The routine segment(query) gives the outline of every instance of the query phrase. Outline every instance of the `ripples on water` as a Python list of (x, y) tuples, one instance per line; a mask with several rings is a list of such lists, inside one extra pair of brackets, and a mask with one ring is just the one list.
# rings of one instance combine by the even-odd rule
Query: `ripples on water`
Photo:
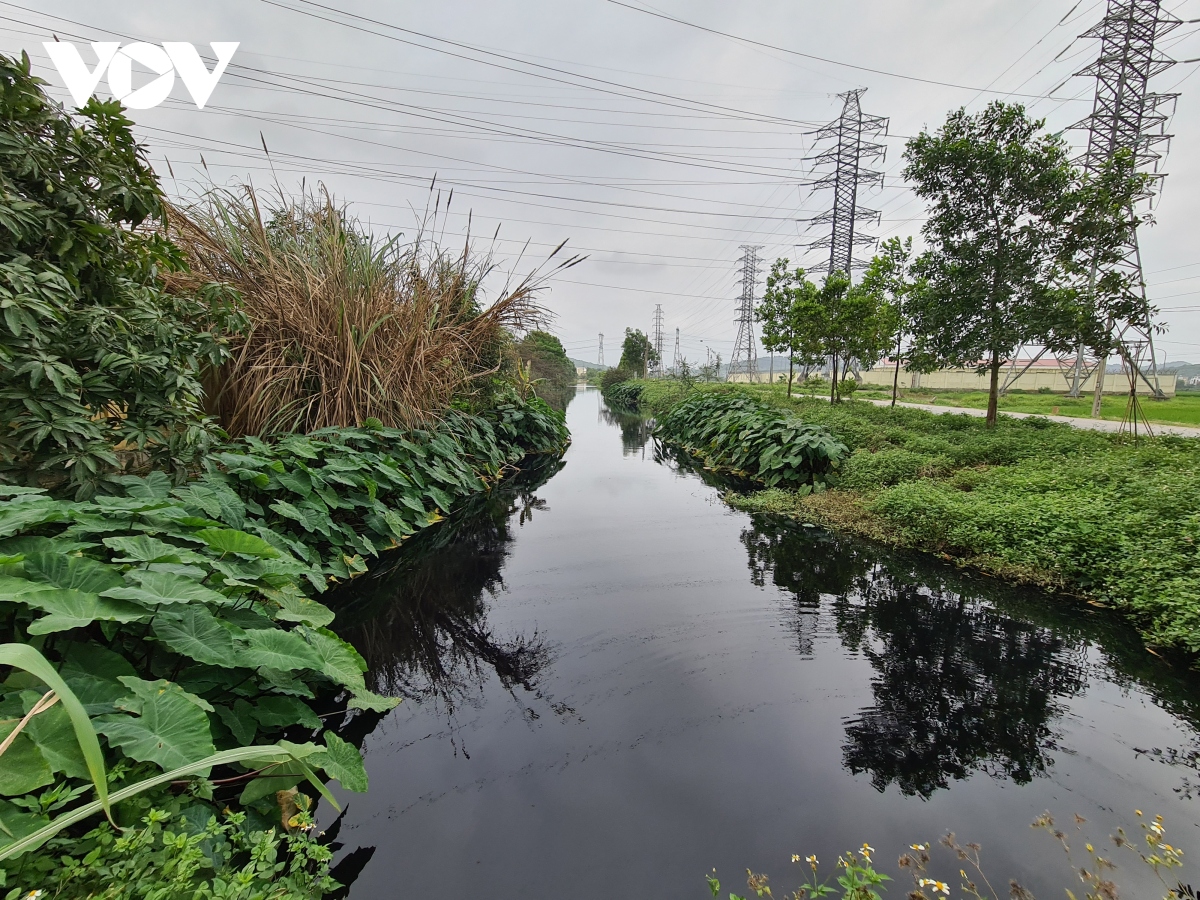
[(911, 842), (935, 839), (947, 830), (983, 844), (985, 862), (1002, 883), (1011, 876), (1049, 897), (1070, 883), (1061, 852), (1026, 826), (1044, 808), (1094, 819), (1097, 838), (1132, 820), (1134, 805), (1165, 813), (1182, 845), (1200, 851), (1190, 785), (1196, 759), (1197, 684), (1144, 652), (1133, 633), (1098, 612), (961, 573), (927, 558), (889, 551), (781, 520), (733, 513), (719, 501), (719, 490), (655, 448), (644, 419), (607, 410), (594, 392), (583, 393), (568, 410), (574, 441), (565, 462), (544, 463), (510, 481), (334, 597), (340, 631), (364, 653), (374, 690), (405, 698), (388, 717), (361, 717), (347, 729), (364, 743), (372, 791), (354, 796), (336, 826), (343, 881), (353, 881), (351, 897), (417, 895), (702, 897), (701, 875), (716, 864), (727, 877), (749, 866), (778, 873), (777, 886), (792, 887), (784, 868), (793, 851), (829, 859), (868, 839), (887, 862)]

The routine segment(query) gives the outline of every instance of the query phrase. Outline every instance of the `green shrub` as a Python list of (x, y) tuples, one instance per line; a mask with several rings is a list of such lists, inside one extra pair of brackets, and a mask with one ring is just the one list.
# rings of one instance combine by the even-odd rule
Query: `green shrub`
[(822, 487), (847, 454), (845, 445), (833, 438), (826, 429), (804, 423), (796, 416), (778, 411), (742, 394), (704, 391), (695, 393), (674, 406), (659, 422), (657, 433), (663, 440), (701, 459), (705, 466), (772, 487), (780, 486), (809, 489)]
[(83, 499), (96, 491), (105, 474), (125, 463), (150, 464), (181, 477), (214, 438), (203, 412), (201, 373), (227, 358), (227, 334), (241, 325), (228, 294), (212, 286), (196, 294), (168, 292), (162, 283), (182, 268), (177, 248), (148, 226), (164, 217), (163, 195), (117, 101), (90, 100), (74, 118), (46, 96), (25, 55), (20, 62), (0, 56), (0, 305), (4, 318), (0, 339), (0, 476), (9, 483), (68, 487)]
[(600, 381), (600, 385), (602, 392), (606, 393), (613, 387), (623, 382), (629, 381), (634, 375), (627, 370), (618, 367), (605, 370), (601, 376)]
[[(316, 900), (339, 886), (330, 875), (331, 850), (314, 839), (308, 811), (297, 809), (289, 832), (261, 819), (250, 820), (245, 812), (220, 812), (212, 804), (186, 795), (182, 798), (159, 797), (169, 809), (150, 808), (136, 824), (119, 832), (107, 821), (78, 838), (56, 838), (41, 850), (4, 863), (5, 884), (13, 888), (5, 900), (15, 900), (36, 890), (54, 897), (85, 897), (91, 900), (165, 900), (180, 897), (220, 900)], [(306, 805), (303, 794), (295, 798)]]
[(639, 380), (625, 380), (614, 385), (604, 391), (605, 398), (611, 405), (628, 410), (634, 411), (638, 409), (641, 396), (647, 383)]

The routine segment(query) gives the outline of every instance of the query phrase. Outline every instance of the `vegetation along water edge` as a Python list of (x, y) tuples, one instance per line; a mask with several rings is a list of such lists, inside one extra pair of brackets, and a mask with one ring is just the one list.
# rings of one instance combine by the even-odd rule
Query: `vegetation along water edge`
[[(707, 467), (745, 477), (747, 490), (728, 492), (728, 502), (744, 510), (778, 513), (894, 545), (933, 552), (989, 573), (1034, 584), (1115, 609), (1136, 624), (1150, 647), (1193, 655), (1200, 651), (1200, 570), (1196, 548), (1200, 535), (1200, 481), (1195, 468), (1197, 441), (1169, 436), (1133, 440), (1118, 435), (1081, 430), (1039, 419), (1000, 418), (993, 428), (975, 417), (879, 407), (866, 402), (787, 398), (782, 387), (717, 385), (663, 379), (651, 381), (627, 380), (610, 386), (605, 395), (615, 404), (638, 408), (659, 418), (658, 437), (693, 454)], [(785, 474), (794, 454), (764, 438), (770, 432), (778, 443), (784, 422), (797, 436), (802, 428), (827, 430), (836, 449), (819, 477), (798, 486)], [(722, 426), (699, 431), (689, 423), (710, 418)], [(730, 408), (753, 409), (753, 416), (730, 417)]]
[(333, 799), (327, 781), (353, 792), (368, 789), (360, 750), (362, 716), (379, 716), (399, 701), (368, 690), (364, 657), (338, 633), (337, 612), (319, 600), (328, 588), (365, 572), (371, 561), (489, 491), (531, 455), (561, 456), (569, 439), (562, 412), (548, 406), (517, 350), (523, 333), (550, 359), (536, 298), (544, 273), (535, 272), (485, 302), (482, 285), (492, 265), (470, 249), (446, 252), (424, 234), (407, 241), (375, 235), (324, 190), (266, 195), (250, 187), (215, 190), (186, 205), (169, 204), (118, 102), (91, 101), (72, 114), (48, 97), (27, 60), (0, 59), (0, 422), (0, 729), (0, 880), (8, 896), (293, 898), (322, 896), (338, 887), (327, 839), (313, 833), (313, 798)]

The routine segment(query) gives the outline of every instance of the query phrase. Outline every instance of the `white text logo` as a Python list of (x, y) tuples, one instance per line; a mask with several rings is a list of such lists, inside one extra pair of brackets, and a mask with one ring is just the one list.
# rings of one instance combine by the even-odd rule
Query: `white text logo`
[[(208, 71), (198, 52), (190, 42), (165, 42), (160, 46), (142, 42), (129, 44), (122, 48), (118, 42), (91, 42), (98, 61), (90, 71), (74, 44), (54, 41), (43, 44), (59, 72), (76, 105), (81, 107), (95, 91), (106, 70), (111, 94), (130, 109), (146, 109), (156, 106), (169, 96), (177, 73), (199, 109), (203, 109), (240, 42), (214, 42), (210, 44), (217, 61), (212, 71)], [(159, 76), (135, 90), (132, 85), (134, 61)]]

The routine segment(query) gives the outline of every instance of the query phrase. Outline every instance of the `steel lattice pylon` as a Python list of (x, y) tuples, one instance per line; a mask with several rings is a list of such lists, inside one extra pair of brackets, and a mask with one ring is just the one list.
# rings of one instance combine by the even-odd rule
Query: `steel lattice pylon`
[(681, 364), (683, 360), (681, 351), (680, 328), (676, 327), (675, 343), (672, 370), (677, 373), (681, 370)]
[(886, 147), (873, 140), (886, 134), (889, 120), (884, 117), (864, 115), (860, 102), (864, 89), (857, 89), (839, 95), (843, 100), (843, 111), (836, 121), (813, 133), (816, 141), (831, 140), (832, 146), (811, 159), (818, 166), (832, 166), (832, 171), (814, 183), (815, 188), (831, 187), (834, 192), (833, 207), (810, 220), (810, 225), (831, 225), (830, 235), (807, 244), (811, 249), (830, 248), (828, 274), (841, 271), (850, 276), (855, 268), (865, 268), (866, 262), (854, 258), (854, 249), (859, 246), (873, 246), (877, 240), (858, 229), (861, 223), (879, 223), (879, 212), (858, 205), (859, 188), (882, 182), (883, 172), (866, 169), (866, 164), (884, 157)]
[[(1151, 93), (1148, 81), (1176, 63), (1155, 51), (1156, 42), (1181, 24), (1181, 20), (1162, 9), (1160, 0), (1109, 0), (1104, 20), (1080, 36), (1101, 40), (1100, 54), (1092, 64), (1075, 74), (1097, 79), (1092, 114), (1071, 127), (1089, 132), (1086, 150), (1075, 161), (1088, 175), (1100, 174), (1119, 151), (1131, 151), (1139, 169), (1150, 171), (1152, 187), (1141, 200), (1152, 201), (1155, 184), (1166, 176), (1157, 169), (1164, 155), (1160, 148), (1171, 139), (1165, 131), (1167, 116), (1162, 109), (1179, 95)], [(1130, 273), (1144, 312), (1138, 319), (1111, 323), (1112, 333), (1119, 341), (1119, 353), (1133, 389), (1140, 378), (1155, 397), (1162, 397), (1153, 342), (1153, 330), (1143, 275), (1136, 228), (1128, 229), (1125, 254), (1120, 266)], [(1095, 358), (1080, 348), (1075, 353), (1058, 356), (1058, 363), (1070, 387), (1067, 396), (1078, 397), (1085, 382), (1095, 373), (1093, 416), (1098, 414), (1107, 361)], [(1015, 359), (1005, 382), (1006, 388), (1047, 352), (1043, 349), (1017, 373)]]
[(727, 374), (727, 380), (735, 374), (747, 374), (750, 381), (754, 381), (757, 374), (757, 358), (754, 335), (754, 311), (755, 291), (760, 264), (757, 253), (762, 245), (741, 245), (742, 257), (741, 297), (738, 302), (738, 331)]
[(650, 367), (650, 376), (655, 377), (661, 377), (663, 370), (663, 319), (662, 304), (657, 304), (655, 309), (653, 333), (653, 346), (655, 353), (655, 358)]

